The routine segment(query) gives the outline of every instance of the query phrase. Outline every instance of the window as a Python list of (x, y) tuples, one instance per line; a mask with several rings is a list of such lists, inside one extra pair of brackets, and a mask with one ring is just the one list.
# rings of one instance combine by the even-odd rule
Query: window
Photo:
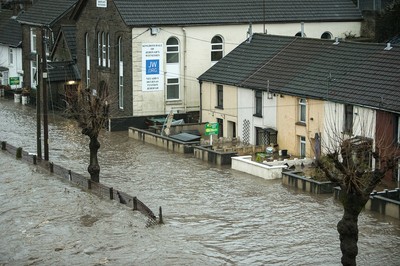
[(101, 34), (99, 31), (97, 34), (98, 50), (98, 65), (101, 66)]
[(301, 136), (299, 137), (300, 141), (300, 156), (301, 158), (305, 158), (306, 156), (306, 138), (303, 136)]
[(266, 143), (267, 138), (266, 133), (267, 132), (263, 129), (258, 127), (254, 128), (256, 129), (256, 145), (265, 145), (269, 143)]
[(223, 86), (221, 85), (217, 85), (217, 104), (216, 108), (224, 109), (223, 108)]
[(31, 28), (30, 31), (30, 35), (31, 39), (30, 37), (31, 45), (31, 51), (32, 53), (36, 53), (37, 49), (37, 43), (36, 32), (36, 28)]
[(118, 63), (119, 69), (119, 108), (122, 109), (124, 108), (124, 93), (123, 74), (123, 45), (122, 38), (121, 36), (118, 40), (118, 59), (119, 65)]
[(87, 32), (85, 35), (85, 47), (86, 65), (86, 88), (89, 88), (90, 86), (90, 53), (89, 36)]
[(325, 32), (321, 35), (321, 39), (328, 39), (328, 40), (332, 39), (332, 34), (329, 32)]
[(351, 134), (352, 134), (353, 124), (353, 106), (351, 105), (345, 104), (344, 109), (344, 133)]
[(211, 61), (214, 62), (219, 61), (223, 56), (223, 41), (221, 37), (219, 36), (214, 36), (211, 41)]
[(37, 62), (36, 60), (32, 60), (31, 63), (31, 86), (32, 88), (36, 88), (37, 84)]
[(400, 116), (398, 117), (397, 118), (397, 143), (400, 144)]
[(111, 64), (110, 59), (110, 36), (111, 35), (107, 34), (107, 65), (109, 68)]
[[(0, 73), (1, 75), (2, 73), (2, 79), (1, 79), (0, 80), (0, 85), (8, 85), (9, 83), (9, 72), (7, 71), (2, 72)], [(1, 76), (0, 74), (0, 79), (1, 77)]]
[(12, 65), (14, 64), (14, 55), (13, 48), (9, 48), (9, 64)]
[(177, 78), (168, 78), (167, 81), (167, 100), (170, 100), (179, 99), (179, 79)]
[(218, 136), (219, 137), (223, 137), (223, 119), (217, 118), (217, 122), (219, 127)]
[(167, 40), (167, 63), (179, 63), (179, 44), (177, 39), (172, 37)]
[(107, 57), (106, 49), (107, 45), (106, 47), (106, 34), (103, 32), (102, 31), (101, 38), (102, 54), (102, 66), (105, 67), (106, 67), (106, 55)]
[(306, 123), (306, 100), (305, 98), (301, 98), (300, 100), (299, 98), (299, 122)]
[(262, 91), (255, 91), (255, 112), (254, 116), (262, 117)]

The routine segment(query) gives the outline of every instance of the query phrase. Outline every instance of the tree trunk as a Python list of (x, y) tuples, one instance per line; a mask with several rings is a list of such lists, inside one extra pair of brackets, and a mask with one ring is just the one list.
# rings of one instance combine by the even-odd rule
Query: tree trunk
[(97, 138), (98, 137), (91, 136), (90, 139), (89, 147), (90, 149), (90, 163), (88, 167), (88, 172), (90, 173), (90, 177), (93, 182), (99, 182), (100, 167), (98, 161), (98, 156), (97, 158), (98, 151), (100, 147), (100, 144)]
[(347, 193), (342, 190), (341, 197), (344, 209), (344, 213), (342, 219), (338, 222), (337, 227), (340, 236), (340, 247), (342, 252), (342, 256), (341, 261), (343, 266), (356, 266), (356, 258), (358, 254), (358, 248), (357, 244), (358, 240), (358, 217), (361, 211), (364, 207), (368, 199), (368, 198), (363, 196), (363, 195)]

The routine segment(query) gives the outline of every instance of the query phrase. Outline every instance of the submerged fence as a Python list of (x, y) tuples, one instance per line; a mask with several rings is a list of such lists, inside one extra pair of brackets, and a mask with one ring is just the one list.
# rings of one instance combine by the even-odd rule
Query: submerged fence
[[(15, 156), (17, 158), (39, 166), (44, 169), (59, 176), (80, 187), (102, 198), (114, 200), (129, 207), (133, 210), (137, 210), (149, 218), (151, 223), (156, 223), (157, 219), (153, 212), (141, 201), (136, 197), (131, 196), (123, 192), (112, 187), (109, 187), (100, 183), (94, 182), (82, 175), (50, 162), (37, 158), (36, 154), (30, 154), (22, 149), (13, 146), (4, 141), (1, 141), (1, 150)], [(163, 222), (161, 206), (159, 212), (159, 223)]]

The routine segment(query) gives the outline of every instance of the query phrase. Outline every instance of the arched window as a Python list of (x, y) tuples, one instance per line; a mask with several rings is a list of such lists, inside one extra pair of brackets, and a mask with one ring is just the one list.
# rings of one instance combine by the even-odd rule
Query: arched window
[(106, 65), (106, 61), (107, 63), (106, 58), (106, 36), (105, 32), (102, 32), (101, 36), (102, 38), (101, 42), (102, 48), (102, 66), (105, 67)]
[(118, 40), (118, 68), (119, 78), (118, 82), (119, 92), (119, 108), (122, 109), (124, 108), (124, 88), (123, 77), (124, 79), (123, 72), (123, 44), (122, 37), (119, 37)]
[[(302, 32), (300, 31), (296, 33), (295, 36), (298, 37), (302, 37)], [(306, 37), (306, 35), (307, 34), (303, 33), (303, 37)]]
[(222, 37), (218, 36), (214, 36), (211, 41), (211, 61), (214, 62), (219, 61), (223, 56), (223, 42)]
[(97, 53), (98, 57), (98, 65), (101, 66), (101, 48), (102, 50), (101, 43), (101, 34), (99, 31), (97, 34), (97, 41), (98, 55)]
[(325, 32), (321, 35), (321, 39), (328, 39), (328, 40), (332, 39), (332, 34), (329, 32)]
[(87, 32), (85, 35), (85, 48), (86, 66), (86, 86), (87, 88), (90, 87), (90, 50), (89, 35)]
[(173, 37), (172, 37), (168, 39), (166, 45), (167, 43), (167, 63), (179, 63), (179, 43), (177, 39)]

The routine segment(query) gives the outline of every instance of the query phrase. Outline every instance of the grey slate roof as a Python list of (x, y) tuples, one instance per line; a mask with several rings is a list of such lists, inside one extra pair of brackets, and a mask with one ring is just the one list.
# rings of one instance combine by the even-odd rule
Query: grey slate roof
[(54, 62), (49, 62), (48, 65), (48, 70), (50, 82), (66, 82), (72, 80), (76, 81), (81, 79), (80, 73), (76, 65), (73, 61), (58, 61)]
[(72, 59), (76, 59), (77, 54), (76, 43), (76, 26), (72, 25), (64, 25), (62, 26), (61, 27), (61, 31), (64, 37), (71, 54)]
[(199, 77), (199, 80), (237, 86), (243, 88), (267, 90), (267, 81), (271, 92), (318, 99), (326, 99), (336, 102), (367, 106), (374, 108), (400, 113), (400, 45), (393, 45), (391, 50), (384, 50), (387, 44), (379, 44), (348, 42), (341, 42), (334, 44), (335, 40), (328, 40), (294, 37), (254, 34), (250, 43), (244, 42)]
[(11, 45), (9, 46), (17, 47), (21, 45), (22, 39), (22, 31), (21, 26), (13, 16), (12, 18), (12, 11), (10, 10), (0, 10), (0, 44)]
[(36, 3), (25, 12), (18, 16), (18, 20), (21, 24), (25, 24), (41, 26), (52, 26), (56, 22), (64, 15), (72, 9), (79, 0), (40, 0)]
[(264, 21), (269, 23), (280, 22), (305, 21), (303, 22), (320, 21), (350, 21), (361, 20), (362, 17), (360, 12), (350, 0), (299, 0), (295, 1), (291, 0), (265, 0), (265, 17), (264, 14), (264, 1), (260, 0), (114, 0), (116, 6), (125, 22), (129, 26), (163, 25), (215, 24), (220, 23), (230, 24), (239, 23), (259, 23)]

